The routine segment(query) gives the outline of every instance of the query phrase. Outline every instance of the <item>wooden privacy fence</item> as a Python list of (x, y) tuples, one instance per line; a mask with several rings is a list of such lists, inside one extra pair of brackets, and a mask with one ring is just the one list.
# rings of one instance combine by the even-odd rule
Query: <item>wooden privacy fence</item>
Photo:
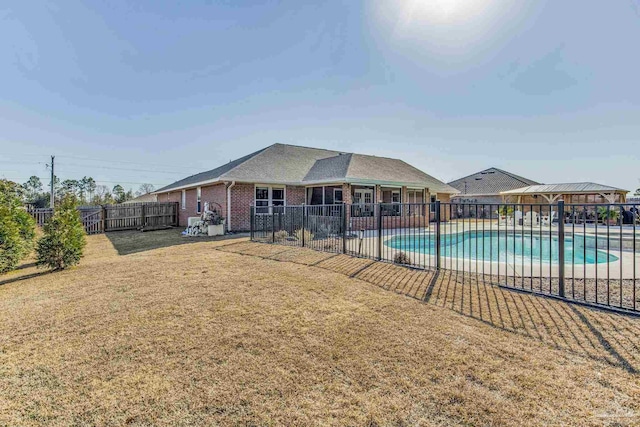
[[(84, 207), (78, 208), (84, 226), (87, 234), (96, 234), (110, 231), (131, 230), (150, 230), (178, 226), (178, 203), (160, 203), (150, 202)], [(34, 209), (29, 211), (40, 227), (53, 216), (53, 209)]]

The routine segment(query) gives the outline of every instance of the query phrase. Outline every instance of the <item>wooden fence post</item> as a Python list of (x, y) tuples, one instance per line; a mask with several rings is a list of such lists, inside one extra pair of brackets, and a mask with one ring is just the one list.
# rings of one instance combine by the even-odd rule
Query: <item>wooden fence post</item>
[(101, 224), (102, 232), (106, 232), (106, 207), (103, 205), (101, 205)]
[(146, 220), (145, 211), (145, 206), (147, 206), (143, 203), (141, 206), (141, 213), (140, 217), (141, 223), (140, 228), (143, 229), (144, 229)]

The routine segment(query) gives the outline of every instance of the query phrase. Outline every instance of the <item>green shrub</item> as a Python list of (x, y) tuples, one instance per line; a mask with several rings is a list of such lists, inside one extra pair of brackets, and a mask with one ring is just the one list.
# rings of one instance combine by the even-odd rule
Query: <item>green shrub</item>
[(54, 270), (61, 270), (78, 264), (82, 256), (83, 250), (86, 244), (85, 235), (85, 231), (73, 196), (65, 196), (60, 204), (56, 209), (53, 216), (44, 226), (44, 236), (38, 241), (37, 248), (37, 265), (41, 267), (47, 267)]
[(0, 274), (10, 271), (16, 268), (20, 261), (28, 255), (31, 251), (35, 234), (35, 222), (31, 216), (23, 209), (18, 185), (10, 181), (4, 180), (0, 180)]

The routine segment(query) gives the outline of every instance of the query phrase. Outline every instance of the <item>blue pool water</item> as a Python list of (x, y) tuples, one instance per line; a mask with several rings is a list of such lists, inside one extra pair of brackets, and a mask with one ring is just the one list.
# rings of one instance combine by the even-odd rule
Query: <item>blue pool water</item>
[[(525, 234), (517, 234), (493, 231), (473, 231), (441, 236), (441, 255), (447, 257), (486, 261), (534, 262), (558, 263), (558, 251), (559, 243), (557, 237)], [(597, 250), (595, 238), (590, 236), (575, 235), (565, 238), (565, 263), (586, 264), (598, 264), (617, 261), (618, 257), (601, 250)], [(404, 251), (430, 254), (435, 255), (435, 235), (401, 236), (395, 236), (385, 242), (385, 246)]]

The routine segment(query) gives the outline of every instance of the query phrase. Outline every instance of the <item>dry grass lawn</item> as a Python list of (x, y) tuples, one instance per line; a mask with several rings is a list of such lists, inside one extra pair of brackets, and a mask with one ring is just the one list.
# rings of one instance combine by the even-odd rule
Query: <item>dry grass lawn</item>
[(90, 236), (86, 257), (76, 270), (41, 275), (32, 265), (0, 278), (0, 425), (426, 425), (639, 425), (640, 413), (640, 320), (465, 281), (455, 276), (440, 276), (344, 256), (233, 240), (201, 242), (172, 246), (181, 242), (173, 230), (139, 234), (136, 239), (148, 239), (148, 251), (139, 246), (118, 256), (118, 237)]

